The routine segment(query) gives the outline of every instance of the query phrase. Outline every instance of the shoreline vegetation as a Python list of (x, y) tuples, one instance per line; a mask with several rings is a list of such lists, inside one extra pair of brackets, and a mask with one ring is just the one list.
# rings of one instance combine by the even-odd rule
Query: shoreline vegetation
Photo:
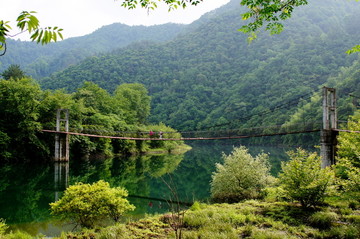
[(195, 202), (194, 205), (184, 212), (184, 219), (177, 218), (177, 215), (172, 213), (160, 215), (155, 215), (142, 219), (95, 230), (87, 230), (77, 233), (63, 233), (58, 239), (79, 238), (175, 238), (174, 223), (183, 223), (179, 227), (182, 231), (182, 238), (294, 238), (358, 238), (359, 234), (360, 218), (359, 204), (355, 204), (351, 201), (344, 200), (338, 201), (338, 199), (332, 198), (327, 203), (320, 207), (304, 210), (300, 204), (288, 202), (274, 202), (255, 200), (249, 200), (241, 203), (229, 204), (224, 203), (220, 204), (206, 204)]
[(157, 155), (172, 154), (181, 154), (185, 153), (190, 150), (192, 149), (192, 147), (186, 144), (181, 144), (179, 145), (178, 145), (173, 149), (170, 150), (165, 148), (156, 148), (147, 150), (144, 154), (147, 155)]
[[(327, 198), (323, 205), (313, 208), (304, 209), (299, 203), (280, 201), (274, 201), (269, 198), (262, 200), (247, 200), (243, 202), (231, 204), (224, 203), (218, 204), (208, 204), (196, 202), (188, 209), (183, 212), (180, 219), (176, 213), (150, 215), (140, 220), (131, 220), (125, 223), (119, 223), (106, 227), (98, 227), (94, 229), (86, 229), (76, 232), (63, 232), (60, 236), (51, 238), (58, 239), (85, 239), (102, 238), (106, 239), (119, 238), (129, 239), (134, 238), (175, 238), (174, 224), (181, 223), (178, 227), (181, 232), (181, 238), (302, 238), (358, 238), (360, 225), (360, 203), (352, 199), (351, 195), (346, 194), (336, 197)], [(31, 236), (25, 232), (18, 231), (0, 234), (0, 239), (19, 238), (50, 238), (43, 235)]]
[[(51, 204), (52, 214), (76, 225), (77, 231), (62, 232), (60, 236), (52, 237), (56, 239), (124, 239), (151, 238), (173, 238), (180, 239), (201, 238), (212, 239), (253, 238), (258, 239), (267, 238), (271, 239), (290, 238), (334, 238), (355, 239), (360, 237), (360, 203), (359, 176), (358, 169), (350, 164), (349, 160), (339, 158), (338, 164), (332, 167), (320, 168), (320, 157), (315, 153), (311, 153), (299, 148), (295, 151), (288, 152), (290, 160), (281, 164), (282, 170), (278, 178), (270, 177), (268, 167), (268, 158), (266, 154), (261, 153), (255, 157), (249, 154), (247, 147), (241, 146), (228, 155), (223, 154), (224, 164), (217, 164), (217, 170), (212, 174), (211, 189), (211, 199), (206, 203), (196, 201), (189, 207), (172, 202), (179, 202), (176, 187), (170, 182), (163, 181), (168, 186), (170, 194), (169, 201), (169, 212), (162, 214), (147, 215), (140, 219), (118, 220), (125, 215), (126, 206), (133, 211), (133, 206), (128, 203), (126, 189), (119, 187), (111, 188), (109, 184), (101, 180), (91, 185), (80, 183), (68, 187), (60, 201)], [(49, 238), (44, 235), (32, 236), (22, 231), (9, 231), (5, 221), (0, 221), (0, 239), (8, 239)], [(108, 218), (114, 222), (108, 226), (103, 224)], [(253, 177), (257, 174), (265, 178)], [(237, 180), (242, 176), (242, 184)], [(258, 183), (261, 181), (267, 182), (266, 184)], [(238, 167), (233, 166), (237, 161)], [(110, 199), (116, 197), (115, 201)]]
[[(0, 79), (0, 105), (5, 113), (0, 123), (0, 135), (2, 139), (0, 143), (0, 162), (20, 162), (28, 158), (47, 159), (53, 155), (54, 134), (41, 132), (41, 130), (55, 130), (58, 109), (67, 109), (69, 113), (69, 127), (71, 132), (88, 133), (99, 135), (113, 135), (125, 137), (176, 138), (182, 138), (179, 132), (163, 123), (151, 124), (147, 119), (150, 115), (150, 97), (146, 88), (141, 84), (120, 84), (114, 92), (110, 93), (93, 83), (87, 82), (73, 93), (68, 93), (63, 90), (42, 90), (39, 84), (34, 80), (24, 75), (19, 66), (14, 66), (10, 69), (21, 73), (17, 78), (13, 76), (8, 79)], [(75, 157), (83, 157), (105, 155), (105, 156), (137, 154), (153, 151), (163, 151), (170, 152), (185, 143), (181, 141), (171, 141), (153, 140), (141, 141), (122, 139), (96, 138), (79, 135), (72, 135), (70, 142), (70, 156)], [(60, 124), (60, 132), (66, 125)]]

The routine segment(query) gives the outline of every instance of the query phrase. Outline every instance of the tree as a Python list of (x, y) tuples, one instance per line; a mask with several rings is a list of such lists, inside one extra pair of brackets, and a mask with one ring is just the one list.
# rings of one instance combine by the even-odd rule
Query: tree
[(103, 112), (101, 113), (108, 114), (114, 112), (114, 103), (113, 105), (112, 99), (109, 93), (105, 90), (100, 87), (96, 84), (92, 82), (84, 82), (84, 85), (80, 88), (77, 91), (74, 96), (74, 99), (78, 100), (83, 98), (85, 106), (90, 110), (88, 111), (94, 113), (99, 112)]
[(227, 156), (223, 154), (224, 164), (216, 164), (216, 171), (212, 174), (211, 191), (212, 198), (217, 201), (236, 202), (245, 199), (257, 198), (261, 196), (261, 192), (269, 182), (270, 176), (270, 169), (268, 154), (262, 153), (253, 158), (248, 152), (248, 150), (244, 145), (238, 148), (235, 148), (231, 154)]
[(195, 5), (196, 5), (203, 1), (204, 0), (157, 0), (159, 1), (153, 0), (139, 0), (141, 1), (135, 0), (122, 0), (121, 3), (122, 6), (129, 9), (133, 9), (137, 7), (139, 5), (144, 8), (153, 10), (153, 9), (157, 8), (157, 2), (161, 1), (169, 5), (169, 10), (174, 9), (178, 9), (176, 8), (181, 7), (185, 8), (188, 4)]
[(41, 127), (38, 121), (38, 112), (39, 102), (41, 95), (41, 90), (38, 84), (34, 83), (32, 79), (24, 78), (17, 81), (0, 80), (0, 110), (1, 114), (0, 121), (0, 137), (1, 135), (0, 146), (1, 152), (0, 157), (6, 155), (10, 157), (11, 153), (13, 157), (24, 159), (26, 154), (31, 152), (44, 150), (42, 143), (39, 140), (36, 133)]
[(5, 80), (9, 80), (11, 79), (15, 80), (19, 80), (26, 77), (25, 72), (21, 70), (20, 66), (18, 65), (10, 65), (7, 70), (4, 71), (1, 75)]
[(346, 128), (351, 131), (356, 131), (352, 133), (348, 132), (341, 132), (338, 138), (339, 145), (338, 148), (338, 156), (340, 159), (343, 158), (347, 158), (351, 163), (353, 165), (356, 167), (360, 168), (360, 134), (355, 132), (360, 130), (360, 111), (356, 111), (354, 115), (350, 117)]
[(264, 23), (266, 23), (265, 29), (270, 31), (272, 35), (280, 33), (283, 29), (283, 25), (280, 21), (290, 18), (295, 7), (308, 4), (308, 0), (258, 0), (254, 1), (248, 0), (241, 0), (241, 5), (248, 7), (249, 11), (243, 14), (242, 15), (243, 20), (252, 19), (254, 21), (243, 26), (240, 30), (246, 33), (253, 33), (256, 38), (255, 33), (264, 26)]
[(297, 149), (297, 151), (291, 151), (287, 154), (290, 156), (291, 160), (287, 162), (282, 162), (282, 173), (280, 173), (279, 178), (281, 184), (286, 193), (291, 199), (298, 200), (303, 207), (315, 206), (323, 202), (324, 198), (330, 191), (334, 178), (334, 173), (330, 167), (322, 169), (321, 166), (321, 160), (317, 153), (310, 153), (302, 149)]
[(19, 34), (27, 31), (30, 35), (30, 39), (39, 43), (43, 44), (47, 44), (51, 42), (56, 42), (59, 36), (62, 40), (63, 38), (61, 31), (64, 29), (56, 27), (46, 27), (44, 28), (40, 27), (39, 20), (33, 15), (37, 12), (31, 11), (32, 12), (24, 11), (17, 17), (16, 23), (17, 21), (17, 27), (20, 31), (20, 33), (13, 35), (8, 35), (11, 28), (8, 21), (0, 20), (0, 50), (3, 51), (0, 55), (1, 56), (5, 55), (6, 51), (6, 40)]
[(123, 84), (117, 87), (115, 91), (114, 96), (120, 112), (123, 112), (125, 117), (126, 123), (131, 124), (139, 123), (140, 124), (144, 124), (146, 120), (150, 113), (150, 97), (147, 90), (144, 85), (137, 83), (131, 84)]
[(126, 198), (128, 194), (124, 188), (119, 187), (115, 188), (111, 188), (107, 182), (101, 180), (92, 184), (86, 184), (78, 183), (69, 187), (65, 190), (64, 195), (59, 201), (50, 204), (53, 215), (57, 215), (66, 220), (71, 219), (78, 225), (88, 228), (92, 228), (102, 220), (108, 218), (117, 222), (122, 214), (127, 211), (133, 210), (136, 208), (131, 204), (130, 204)]
[(359, 151), (360, 143), (360, 135), (358, 132), (360, 129), (360, 111), (358, 110), (352, 115), (348, 121), (347, 125), (347, 129), (354, 132), (340, 132), (338, 137), (337, 158), (336, 171), (337, 175), (342, 179), (341, 181), (344, 185), (345, 189), (359, 194), (360, 190), (360, 149)]

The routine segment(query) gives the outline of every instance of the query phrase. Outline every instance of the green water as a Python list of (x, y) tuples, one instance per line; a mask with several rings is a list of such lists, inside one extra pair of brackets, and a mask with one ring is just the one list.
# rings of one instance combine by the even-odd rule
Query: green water
[[(222, 162), (222, 152), (228, 154), (237, 143), (220, 144), (219, 142), (209, 142), (207, 143), (197, 143), (189, 144), (194, 148), (182, 155), (149, 156), (113, 158), (98, 160), (86, 160), (70, 159), (70, 163), (64, 164), (47, 163), (34, 165), (8, 165), (0, 167), (0, 218), (4, 218), (13, 229), (20, 228), (34, 235), (40, 233), (50, 236), (59, 235), (61, 230), (72, 230), (72, 225), (55, 224), (52, 220), (49, 210), (49, 204), (59, 198), (66, 187), (77, 182), (91, 183), (101, 179), (107, 181), (113, 186), (124, 186), (129, 192), (129, 200), (136, 206), (136, 210), (126, 217), (138, 218), (148, 214), (165, 212), (169, 210), (168, 201), (170, 197), (170, 191), (166, 184), (170, 184), (177, 190), (180, 202), (191, 202), (195, 200), (206, 201), (211, 193), (209, 183), (216, 163)], [(270, 154), (273, 175), (277, 174), (280, 168), (280, 162), (288, 159), (285, 152), (290, 148), (272, 147), (262, 147), (249, 147), (250, 153), (254, 155), (263, 151)]]

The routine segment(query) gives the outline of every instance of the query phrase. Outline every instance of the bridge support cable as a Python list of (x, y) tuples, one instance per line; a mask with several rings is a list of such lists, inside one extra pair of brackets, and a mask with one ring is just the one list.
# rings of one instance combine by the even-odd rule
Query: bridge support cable
[(338, 132), (337, 130), (337, 121), (336, 98), (336, 90), (333, 88), (323, 87), (323, 127), (321, 131), (320, 138), (320, 155), (322, 160), (321, 167), (324, 168), (331, 165), (335, 164), (336, 149)]
[(360, 133), (360, 131), (349, 130), (343, 129), (334, 129), (334, 131), (340, 132), (355, 133)]
[(169, 138), (150, 138), (128, 137), (116, 136), (102, 135), (90, 134), (73, 132), (69, 132), (50, 130), (42, 130), (42, 132), (45, 132), (58, 134), (75, 135), (100, 138), (118, 139), (129, 140), (150, 141), (180, 141), (201, 140), (215, 140), (236, 139), (240, 139), (258, 137), (274, 136), (294, 134), (307, 133), (320, 132), (319, 128), (314, 130), (295, 131), (289, 132), (282, 132), (276, 133), (262, 134), (246, 135), (230, 136), (226, 136), (220, 137), (222, 136), (212, 137), (191, 137)]

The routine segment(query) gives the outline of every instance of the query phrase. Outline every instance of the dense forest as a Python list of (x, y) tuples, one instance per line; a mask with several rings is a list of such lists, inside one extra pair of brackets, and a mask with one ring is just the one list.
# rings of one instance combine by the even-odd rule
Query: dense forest
[[(74, 132), (95, 133), (99, 135), (115, 135), (141, 138), (158, 137), (161, 130), (164, 137), (180, 137), (176, 131), (163, 124), (153, 125), (144, 124), (150, 112), (150, 97), (146, 88), (141, 84), (136, 83), (119, 85), (112, 95), (94, 83), (86, 82), (73, 93), (69, 94), (61, 90), (52, 91), (48, 90), (43, 91), (34, 80), (25, 76), (20, 68), (15, 65), (2, 73), (3, 79), (0, 79), (0, 110), (2, 114), (0, 121), (0, 162), (9, 161), (24, 161), (36, 159), (49, 159), (53, 154), (54, 135), (42, 131), (43, 129), (50, 130), (55, 130), (56, 122), (56, 114), (58, 109), (68, 109), (71, 113), (71, 125), (70, 131)], [(152, 149), (162, 150), (167, 152), (177, 148), (181, 141), (142, 141), (102, 138), (92, 138), (80, 135), (73, 135), (70, 139), (72, 156), (82, 157), (97, 156), (111, 156), (115, 154), (136, 154), (146, 152)], [(157, 132), (153, 136), (149, 136), (150, 131)]]
[[(51, 62), (64, 61), (58, 66), (47, 68), (40, 64), (40, 69), (46, 69), (43, 75), (31, 65), (26, 65), (36, 71), (39, 76), (44, 76), (65, 66), (72, 65), (62, 71), (54, 72), (48, 77), (36, 78), (43, 89), (63, 89), (67, 92), (75, 92), (86, 82), (93, 82), (113, 95), (119, 85), (126, 83), (139, 83), (144, 85), (151, 97), (151, 113), (146, 121), (156, 124), (162, 122), (180, 131), (213, 131), (227, 130), (228, 134), (239, 134), (250, 128), (252, 133), (271, 133), (273, 129), (287, 130), (316, 129), (320, 127), (321, 113), (320, 94), (322, 86), (330, 86), (338, 88), (340, 120), (346, 120), (355, 108), (349, 94), (357, 94), (357, 73), (358, 56), (345, 54), (346, 50), (358, 43), (359, 25), (359, 4), (355, 2), (315, 1), (296, 10), (293, 17), (285, 23), (285, 31), (279, 35), (270, 35), (261, 32), (257, 39), (249, 44), (245, 35), (237, 31), (243, 23), (241, 16), (242, 10), (238, 1), (234, 0), (223, 7), (207, 14), (197, 21), (187, 26), (173, 25), (159, 26), (163, 31), (148, 29), (152, 34), (130, 39), (120, 49), (98, 49), (91, 52), (98, 52), (76, 64), (65, 57), (54, 57)], [(99, 37), (118, 36), (112, 25), (83, 38), (66, 40), (58, 45), (61, 50), (61, 45), (78, 40), (88, 47), (90, 41), (104, 43)], [(304, 138), (289, 136), (285, 140), (293, 145)], [(143, 30), (144, 29), (122, 26), (126, 29), (120, 32)], [(317, 135), (307, 135), (306, 142), (313, 142)], [(69, 54), (81, 48), (67, 49), (60, 54)], [(82, 54), (73, 54), (77, 61), (86, 56)], [(137, 41), (144, 39), (148, 41)]]
[[(90, 57), (79, 64), (41, 80), (40, 84), (48, 88), (65, 88), (71, 92), (85, 81), (91, 81), (112, 92), (118, 83), (137, 82), (144, 84), (152, 97), (152, 106), (151, 122), (163, 122), (177, 129), (185, 130), (262, 127), (283, 124), (288, 121), (298, 105), (305, 104), (312, 94), (319, 91), (319, 86), (326, 85), (330, 77), (338, 75), (340, 67), (349, 67), (356, 60), (357, 56), (348, 56), (344, 52), (358, 41), (358, 4), (347, 2), (315, 2), (298, 10), (293, 18), (286, 25), (285, 31), (280, 35), (270, 36), (262, 33), (251, 45), (246, 42), (246, 36), (237, 31), (242, 22), (240, 14), (241, 10), (236, 0), (223, 7), (228, 10), (216, 12), (202, 24), (166, 43), (135, 43), (128, 47), (119, 49), (108, 54)], [(287, 107), (279, 107), (286, 103)]]

